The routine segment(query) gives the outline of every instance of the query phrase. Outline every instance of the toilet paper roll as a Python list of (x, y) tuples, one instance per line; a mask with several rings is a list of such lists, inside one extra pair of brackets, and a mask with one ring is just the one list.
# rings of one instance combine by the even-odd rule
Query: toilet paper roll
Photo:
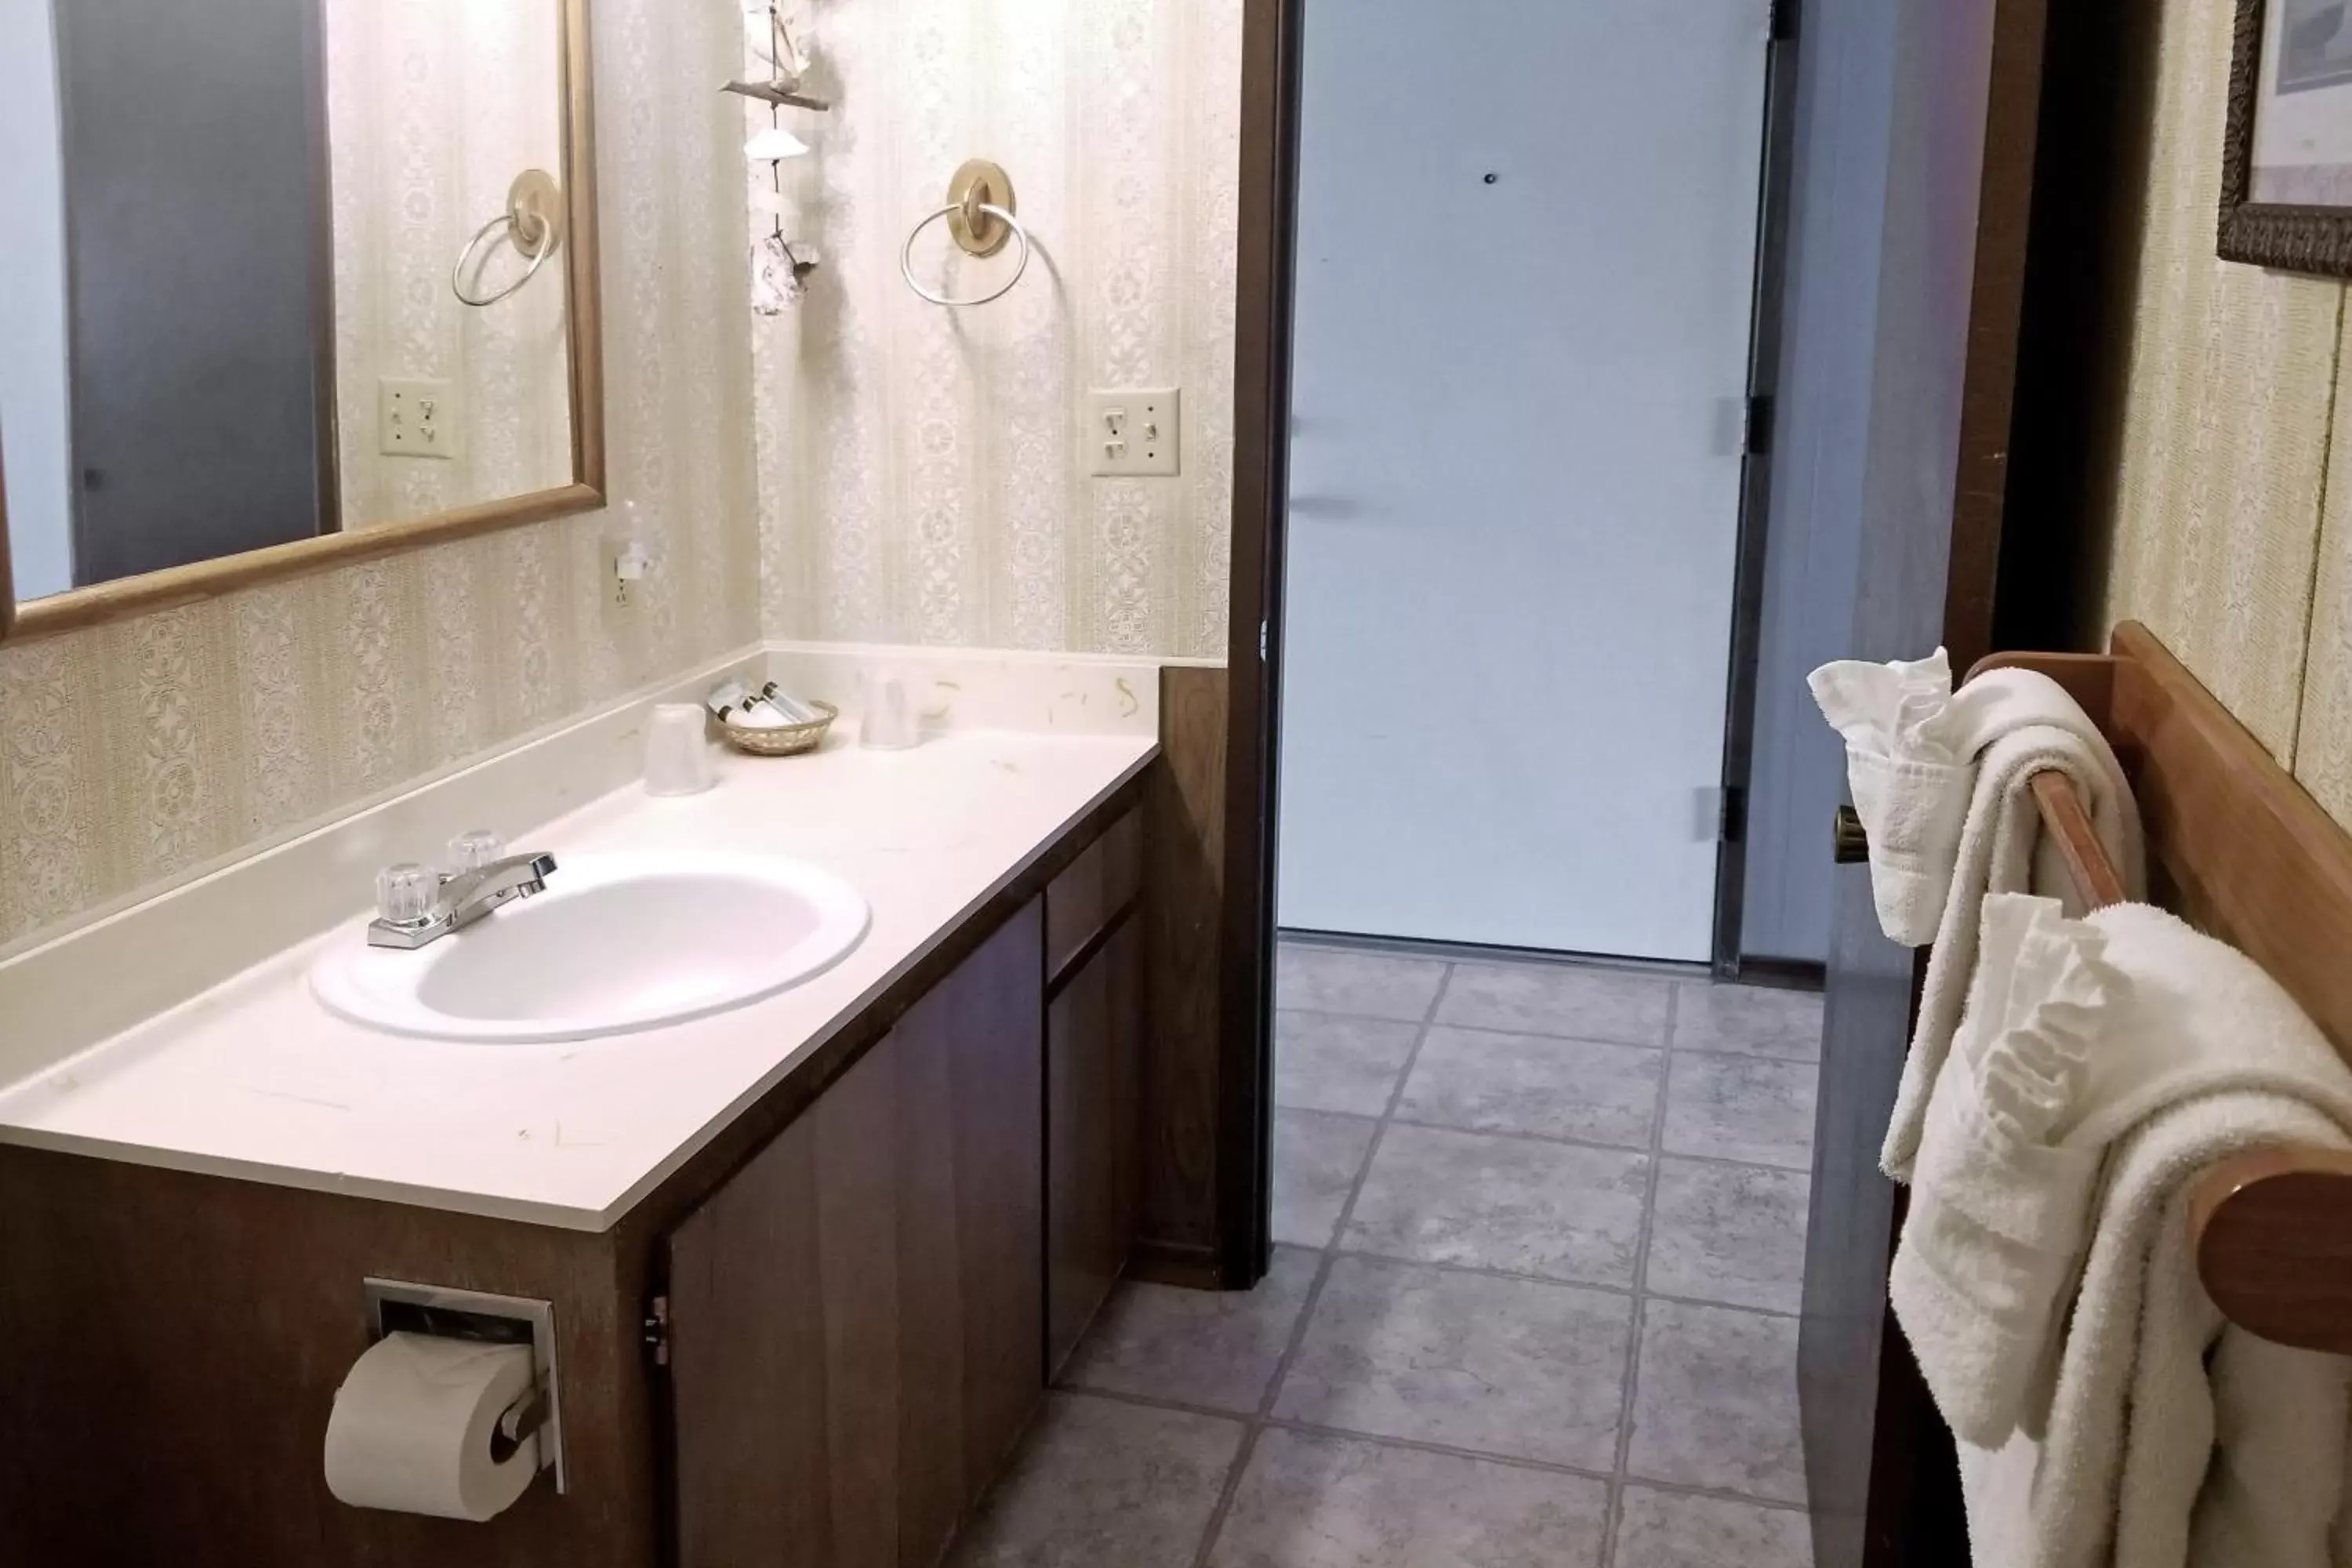
[(342, 1501), (355, 1506), (478, 1521), (489, 1520), (518, 1500), (537, 1472), (539, 1453), (537, 1435), (523, 1442), (502, 1465), (492, 1458), (492, 1433), (501, 1415), (530, 1389), (535, 1373), (529, 1346), (490, 1345), (397, 1331), (381, 1340), (355, 1363), (336, 1394), (324, 1445), (324, 1469), (331, 1490)]

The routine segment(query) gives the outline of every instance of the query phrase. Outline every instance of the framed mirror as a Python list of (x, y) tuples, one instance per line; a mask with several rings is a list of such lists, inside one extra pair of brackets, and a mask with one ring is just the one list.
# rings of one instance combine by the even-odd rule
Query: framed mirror
[(605, 503), (598, 256), (588, 0), (189, 0), (173, 6), (124, 6), (116, 0), (0, 0), (0, 637), (40, 636), (453, 537), (595, 509)]

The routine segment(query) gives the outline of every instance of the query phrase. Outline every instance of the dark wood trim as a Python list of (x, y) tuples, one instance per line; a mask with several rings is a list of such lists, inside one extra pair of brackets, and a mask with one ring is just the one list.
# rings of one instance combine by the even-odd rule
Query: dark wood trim
[(5, 455), (0, 455), (0, 641), (5, 641), (12, 629), (16, 611), (8, 542), (8, 520)]
[(1221, 1072), (1228, 1041), (1221, 1003), (1229, 979), (1221, 936), (1224, 921), (1226, 745), (1229, 672), (1222, 668), (1171, 667), (1161, 676), (1161, 758), (1146, 777), (1146, 909), (1149, 926), (1146, 963), (1149, 1025), (1144, 1059), (1145, 1145), (1140, 1244), (1150, 1257), (1220, 1252)]
[[(1956, 666), (1967, 668), (1991, 650), (2027, 280), (2049, 0), (1994, 0), (1985, 112), (1941, 634)], [(1864, 1568), (1922, 1568), (1966, 1563), (1967, 1549), (1955, 1447), (1890, 1305), (1885, 1308), (1878, 1342), (1877, 1406), (1860, 1543)], [(1906, 1213), (1906, 1194), (1898, 1193), (1890, 1211), (1882, 1256), (1890, 1258)], [(1912, 978), (1914, 1005), (1925, 971), (1925, 952), (1916, 960)]]
[(2052, 10), (2047, 21), (2024, 298), (1992, 647), (2059, 648), (2094, 647), (2105, 623), (2086, 595), (2096, 588), (2124, 438), (2122, 420), (2144, 210), (2151, 168), (2161, 15), (2135, 0), (2084, 0)]
[(1206, 1291), (1225, 1289), (1222, 1254), (1215, 1247), (1148, 1240), (1139, 1243), (1128, 1266), (1128, 1277), (1147, 1282)]
[(1954, 667), (1966, 669), (1991, 651), (2027, 279), (2049, 0), (1998, 0), (1994, 20), (1960, 422), (1943, 633)]
[(2258, 203), (2252, 199), (2253, 153), (2265, 20), (2273, 0), (2236, 0), (2217, 231), (2217, 254), (2223, 259), (2300, 272), (2352, 279), (2352, 208)]
[(1758, 213), (1756, 276), (1752, 289), (1748, 391), (1750, 426), (1741, 479), (1721, 784), (1726, 807), (1717, 858), (1712, 971), (1720, 979), (1735, 979), (1743, 973), (1742, 941), (1746, 899), (1748, 804), (1751, 791), (1774, 463), (1772, 425), (1780, 376), (1796, 133), (1797, 85), (1794, 0), (1779, 0), (1791, 11), (1780, 16), (1768, 50), (1766, 112)]
[(1753, 956), (1740, 959), (1735, 977), (1742, 984), (1801, 991), (1821, 992), (1825, 986), (1826, 964), (1821, 961)]
[(314, 408), (314, 478), (320, 534), (341, 532), (340, 401), (336, 363), (336, 300), (333, 246), (333, 184), (324, 10), (306, 6), (302, 20), (302, 43), (313, 91), (310, 96), (310, 174), (317, 219), (312, 234), (310, 283), (312, 293), (311, 353)]
[(572, 437), (575, 488), (595, 494), (599, 506), (608, 492), (605, 421), (599, 174), (596, 154), (593, 23), (589, 0), (564, 0), (562, 77), (565, 132), (561, 172), (566, 205), (568, 367), (572, 405)]
[(1077, 947), (1074, 950), (1066, 963), (1050, 973), (1045, 986), (1045, 999), (1049, 1004), (1057, 999), (1077, 975), (1136, 918), (1137, 903), (1131, 901), (1122, 904)]
[(1284, 511), (1286, 505), (1302, 0), (1244, 0), (1235, 356), (1235, 438), (1228, 667), (1231, 676), (1226, 763), (1220, 1061), (1217, 1114), (1217, 1239), (1224, 1284), (1238, 1289), (1255, 1283), (1271, 1262), (1269, 1226), (1272, 971), (1275, 922), (1272, 868), (1276, 810)]

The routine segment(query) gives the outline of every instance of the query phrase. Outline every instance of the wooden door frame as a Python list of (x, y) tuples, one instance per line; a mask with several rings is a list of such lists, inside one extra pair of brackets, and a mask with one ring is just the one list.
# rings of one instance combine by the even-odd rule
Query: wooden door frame
[[(1948, 6), (1906, 8), (1895, 46), (1894, 157), (1879, 272), (1872, 420), (1860, 589), (1880, 610), (1857, 615), (1856, 637), (1866, 658), (1917, 652), (1938, 633), (1962, 669), (1993, 649), (2002, 562), (2043, 101), (2066, 96), (2070, 84), (2042, 78), (2049, 0), (1957, 0)], [(1877, 935), (1864, 889), (1847, 886), (1840, 896), (1866, 948), (1843, 949), (1833, 931), (1820, 1129), (1816, 1139), (1809, 1230), (1849, 1271), (1809, 1268), (1798, 1358), (1815, 1556), (1823, 1568), (1933, 1568), (1967, 1561), (1953, 1446), (1885, 1300), (1885, 1271), (1903, 1217), (1903, 1194), (1878, 1173), (1876, 1155), (1925, 963)], [(1884, 1036), (1841, 1026), (1882, 1006), (1894, 1021)], [(2038, 534), (2008, 552), (2012, 572), (2047, 547)], [(2079, 252), (2061, 247), (2043, 264), (2061, 272), (2080, 266)], [(1961, 74), (1962, 50), (1985, 62), (1983, 77)], [(1973, 247), (1964, 282), (1951, 269), (1963, 247)]]
[(1276, 829), (1280, 646), (1275, 633), (1284, 583), (1300, 85), (1299, 51), (1304, 0), (1244, 0), (1234, 405), (1234, 487), (1232, 516), (1223, 895), (1220, 930), (1220, 1014), (1216, 1143), (1217, 1239), (1223, 1281), (1245, 1289), (1264, 1275), (1271, 1258), (1268, 1204), (1273, 1088), (1271, 1040), (1275, 917), (1272, 851)]
[[(1267, 1215), (1272, 1106), (1271, 1024), (1276, 917), (1274, 857), (1277, 828), (1281, 667), (1299, 132), (1300, 50), (1304, 0), (1244, 0), (1230, 598), (1215, 1147), (1217, 1250), (1223, 1283), (1246, 1289), (1270, 1263)], [(1786, 45), (1795, 16), (1794, 0), (1781, 0), (1770, 37), (1748, 394), (1768, 399), (1777, 381), (1788, 175), (1785, 142), (1794, 84)], [(1769, 440), (1757, 440), (1743, 475), (1727, 704), (1723, 787), (1743, 799), (1748, 778), (1769, 484)], [(1734, 973), (1744, 878), (1736, 810), (1717, 879), (1714, 969)]]

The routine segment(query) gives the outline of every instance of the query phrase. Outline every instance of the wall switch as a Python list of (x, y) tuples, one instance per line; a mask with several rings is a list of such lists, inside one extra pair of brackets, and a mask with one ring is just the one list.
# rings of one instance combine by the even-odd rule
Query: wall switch
[(1181, 472), (1181, 390), (1170, 388), (1092, 390), (1087, 395), (1085, 446), (1089, 457), (1089, 472), (1098, 476), (1138, 477), (1169, 477)]
[(380, 452), (385, 456), (453, 459), (459, 456), (461, 423), (454, 385), (448, 381), (386, 378), (379, 382)]

